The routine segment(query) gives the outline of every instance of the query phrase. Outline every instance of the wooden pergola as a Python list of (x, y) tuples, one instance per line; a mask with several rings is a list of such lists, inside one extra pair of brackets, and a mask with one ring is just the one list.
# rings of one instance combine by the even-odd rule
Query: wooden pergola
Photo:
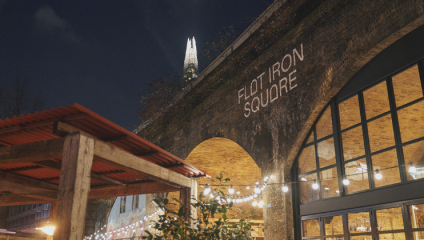
[(83, 239), (87, 201), (89, 199), (129, 195), (180, 191), (181, 203), (186, 206), (186, 210), (194, 214), (195, 209), (190, 208), (191, 197), (197, 197), (197, 185), (195, 177), (205, 176), (205, 173), (175, 156), (171, 154), (79, 105), (75, 105), (12, 118), (0, 121), (0, 206), (4, 206), (52, 202), (50, 221), (56, 227), (53, 239)]

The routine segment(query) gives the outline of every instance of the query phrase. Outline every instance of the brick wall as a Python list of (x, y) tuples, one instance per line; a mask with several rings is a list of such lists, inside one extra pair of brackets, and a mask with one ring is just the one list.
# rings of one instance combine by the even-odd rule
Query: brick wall
[[(207, 76), (177, 104), (141, 131), (139, 135), (157, 144), (166, 150), (184, 159), (198, 145), (205, 140), (215, 137), (227, 138), (237, 143), (245, 149), (261, 169), (263, 176), (273, 174), (277, 182), (290, 181), (290, 168), (306, 135), (317, 116), (328, 102), (353, 75), (373, 57), (395, 41), (424, 23), (424, 2), (420, 0), (326, 0), (289, 0), (284, 3), (254, 34)], [(264, 209), (265, 239), (293, 239), (291, 195), (282, 193), (281, 187), (266, 187), (264, 195), (265, 204), (271, 203), (271, 208)], [(262, 98), (262, 106), (255, 113), (250, 107), (250, 114), (246, 118), (245, 103), (256, 106), (259, 100), (252, 101), (254, 97)], [(259, 83), (258, 92), (246, 100), (246, 92), (250, 93), (253, 78)], [(283, 67), (273, 80), (273, 72), (283, 60)], [(289, 65), (289, 58), (293, 59), (291, 67), (283, 73)], [(272, 95), (265, 104), (267, 91)], [(277, 87), (278, 98), (271, 102), (271, 98), (275, 98)], [(269, 68), (271, 68), (271, 84), (269, 80)], [(259, 84), (262, 72), (262, 90)], [(294, 48), (299, 55), (293, 52)], [(290, 91), (290, 79), (292, 84)]]

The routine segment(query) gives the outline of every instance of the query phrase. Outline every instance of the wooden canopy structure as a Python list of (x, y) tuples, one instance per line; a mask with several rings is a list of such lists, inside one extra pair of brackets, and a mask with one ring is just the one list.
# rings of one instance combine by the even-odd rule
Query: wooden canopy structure
[(139, 194), (158, 193), (180, 191), (181, 199), (190, 212), (190, 196), (197, 192), (197, 183), (193, 178), (207, 175), (190, 164), (132, 133), (79, 105), (75, 105), (14, 117), (10, 119), (0, 120), (0, 206), (41, 203), (52, 202), (51, 217), (56, 227), (54, 239), (83, 239), (87, 199)]

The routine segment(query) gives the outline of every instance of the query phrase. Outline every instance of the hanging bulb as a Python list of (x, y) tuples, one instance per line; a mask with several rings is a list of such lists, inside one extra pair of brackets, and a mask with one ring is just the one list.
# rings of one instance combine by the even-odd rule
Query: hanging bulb
[(283, 193), (284, 192), (288, 192), (289, 189), (287, 185), (285, 183), (283, 187), (282, 188)]
[(231, 184), (229, 189), (229, 191), (228, 189), (229, 194), (233, 194), (234, 192), (233, 186)]
[(274, 178), (273, 177), (272, 173), (271, 175), (270, 173), (270, 179)]
[(231, 201), (230, 197), (229, 199), (228, 197), (226, 200), (227, 203), (230, 203)]
[(382, 175), (377, 168), (376, 172), (375, 177), (377, 180), (381, 180), (383, 176)]
[(206, 184), (206, 186), (204, 190), (204, 194), (206, 195), (210, 193), (209, 192), (212, 190), (209, 188), (209, 184)]
[(255, 198), (257, 198), (258, 195), (256, 193), (252, 196)]
[(259, 189), (259, 184), (260, 183), (256, 182), (256, 187), (254, 188), (254, 192), (258, 194), (262, 191)]
[(315, 179), (313, 185), (312, 183), (312, 188), (316, 190), (319, 189), (319, 186), (317, 182), (316, 181)]
[(210, 196), (211, 199), (215, 198), (214, 197), (213, 193), (211, 193)]
[(411, 166), (409, 167), (408, 172), (413, 173), (415, 173), (417, 171), (416, 167), (412, 165), (412, 162), (408, 164)]
[(258, 205), (261, 209), (262, 208), (264, 203), (262, 200), (258, 203)]
[(240, 191), (237, 191), (237, 194), (240, 194)]
[(267, 175), (264, 179), (264, 181), (267, 181), (268, 180), (268, 176)]
[(218, 195), (216, 198), (217, 202), (218, 201), (220, 200), (220, 196)]
[(350, 184), (350, 181), (346, 178), (343, 179), (343, 184), (347, 186), (348, 185)]
[(250, 189), (249, 185), (248, 187), (247, 185), (246, 189)]
[(254, 206), (254, 207), (258, 205), (258, 202), (256, 200), (252, 202), (252, 206)]

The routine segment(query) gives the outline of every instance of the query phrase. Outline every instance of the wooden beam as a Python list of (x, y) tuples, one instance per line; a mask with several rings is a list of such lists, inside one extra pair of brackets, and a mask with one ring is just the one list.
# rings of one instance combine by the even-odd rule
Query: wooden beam
[(29, 196), (27, 197), (46, 199), (51, 201), (52, 200), (56, 200), (57, 196), (57, 192), (53, 190), (40, 188), (17, 183), (4, 180), (0, 180), (0, 190), (7, 191), (11, 192), (15, 194), (19, 194), (23, 196)]
[(42, 141), (23, 144), (10, 146), (11, 147), (0, 147), (0, 165), (11, 164), (15, 163), (30, 162), (39, 161), (49, 159), (56, 159), (62, 157), (64, 138), (57, 138), (59, 139), (54, 139)]
[(60, 121), (55, 121), (53, 127), (52, 133), (55, 135), (62, 137), (63, 137), (71, 133), (81, 131), (71, 126), (70, 125)]
[(114, 136), (102, 138), (100, 140), (104, 141), (105, 142), (110, 142), (115, 141), (124, 140), (129, 138), (129, 135), (125, 134), (121, 135)]
[(48, 203), (53, 201), (51, 200), (43, 199), (39, 199), (26, 196), (18, 195), (15, 194), (11, 196), (0, 196), (0, 206), (9, 206), (18, 205), (31, 204), (35, 204)]
[(155, 150), (155, 151), (144, 152), (133, 154), (136, 156), (140, 156), (138, 157), (143, 156), (148, 156), (155, 155), (159, 153), (159, 151)]
[(63, 118), (59, 118), (32, 123), (19, 125), (11, 127), (0, 129), (0, 135), (3, 134), (18, 131), (26, 130), (35, 128), (48, 126), (54, 124), (54, 122), (59, 120), (64, 122), (76, 120), (89, 117), (91, 116), (87, 113), (80, 113), (78, 114), (71, 115)]
[(20, 184), (36, 186), (42, 188), (54, 190), (55, 190), (59, 189), (57, 185), (34, 179), (17, 174), (5, 172), (0, 170), (0, 179), (5, 179), (13, 181)]
[[(93, 173), (91, 173), (91, 178), (104, 182), (109, 184), (116, 185), (123, 185), (124, 183), (120, 181), (112, 179)], [(53, 161), (47, 160), (45, 161), (39, 161), (35, 163), (38, 164), (41, 166), (42, 166), (58, 170), (61, 170), (61, 164), (62, 163)]]
[(85, 218), (87, 206), (88, 194), (90, 190), (90, 178), (93, 159), (94, 139), (86, 136), (79, 132), (68, 135), (65, 139), (61, 170), (58, 198), (58, 203), (56, 217), (56, 227), (54, 235), (54, 239), (68, 240), (73, 239), (83, 239), (84, 233)]
[(176, 164), (168, 165), (161, 166), (168, 169), (170, 169), (184, 166), (184, 164), (180, 163)]
[(179, 191), (179, 188), (176, 188), (163, 183), (155, 182), (142, 182), (144, 183), (126, 184), (128, 185), (104, 187), (96, 189), (92, 189), (89, 194), (89, 199), (100, 198), (113, 197), (131, 195), (146, 194), (157, 193), (172, 192)]
[(157, 181), (163, 182), (172, 186), (177, 187), (190, 187), (191, 179), (180, 174), (167, 169), (143, 159), (133, 155), (123, 150), (105, 143), (97, 140), (94, 149), (94, 155), (96, 161), (100, 161), (115, 167), (132, 173), (137, 174), (147, 175), (151, 179)]

